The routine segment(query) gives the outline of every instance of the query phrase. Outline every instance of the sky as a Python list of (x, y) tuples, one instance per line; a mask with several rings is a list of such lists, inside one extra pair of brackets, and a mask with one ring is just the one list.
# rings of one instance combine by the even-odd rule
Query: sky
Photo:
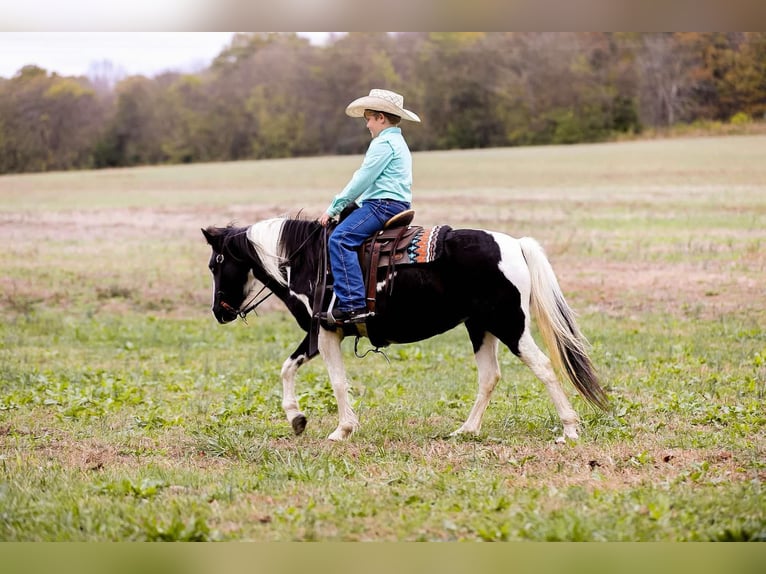
[[(211, 62), (230, 42), (234, 32), (0, 32), (0, 77), (9, 78), (16, 74), (23, 66), (32, 64), (63, 76), (87, 75), (93, 64), (110, 60), (113, 69), (123, 71), (127, 75), (139, 74), (150, 76), (169, 70), (185, 72), (195, 72), (208, 66)], [(301, 33), (313, 41), (320, 44), (329, 33)]]

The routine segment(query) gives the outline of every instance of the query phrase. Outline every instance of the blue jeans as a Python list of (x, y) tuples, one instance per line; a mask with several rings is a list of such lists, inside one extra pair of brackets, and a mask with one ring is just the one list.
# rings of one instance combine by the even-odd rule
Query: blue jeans
[(329, 239), (329, 252), (331, 268), (334, 279), (334, 289), (337, 299), (337, 309), (347, 311), (366, 307), (364, 283), (358, 257), (357, 248), (370, 236), (382, 229), (387, 220), (410, 207), (409, 203), (395, 200), (383, 199), (365, 201), (362, 206), (352, 212), (333, 231)]

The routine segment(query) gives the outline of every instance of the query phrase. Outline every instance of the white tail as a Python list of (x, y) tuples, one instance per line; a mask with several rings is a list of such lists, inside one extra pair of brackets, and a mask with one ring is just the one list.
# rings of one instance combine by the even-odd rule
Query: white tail
[(530, 272), (531, 280), (531, 307), (538, 324), (539, 329), (552, 360), (557, 369), (569, 379), (581, 395), (594, 405), (605, 410), (608, 404), (607, 396), (600, 385), (594, 368), (587, 352), (587, 341), (580, 331), (575, 319), (575, 314), (566, 302), (554, 272), (542, 248), (537, 241), (529, 237), (523, 237), (518, 241)]

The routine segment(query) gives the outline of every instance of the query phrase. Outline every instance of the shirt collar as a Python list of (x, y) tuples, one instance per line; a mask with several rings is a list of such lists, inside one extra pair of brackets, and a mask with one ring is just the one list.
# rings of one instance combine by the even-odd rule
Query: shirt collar
[(381, 131), (378, 135), (379, 136), (380, 136), (387, 133), (401, 133), (401, 128), (397, 126), (392, 126)]

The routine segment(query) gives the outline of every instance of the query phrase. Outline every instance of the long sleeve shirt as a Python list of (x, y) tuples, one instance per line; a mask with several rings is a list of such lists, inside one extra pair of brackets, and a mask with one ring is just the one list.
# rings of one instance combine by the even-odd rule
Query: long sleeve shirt
[(338, 216), (343, 209), (353, 201), (360, 205), (365, 201), (373, 199), (392, 199), (411, 203), (412, 199), (411, 189), (412, 185), (412, 160), (410, 151), (399, 127), (390, 127), (382, 131), (370, 144), (362, 164), (342, 191), (334, 198), (326, 212), (332, 217)]

